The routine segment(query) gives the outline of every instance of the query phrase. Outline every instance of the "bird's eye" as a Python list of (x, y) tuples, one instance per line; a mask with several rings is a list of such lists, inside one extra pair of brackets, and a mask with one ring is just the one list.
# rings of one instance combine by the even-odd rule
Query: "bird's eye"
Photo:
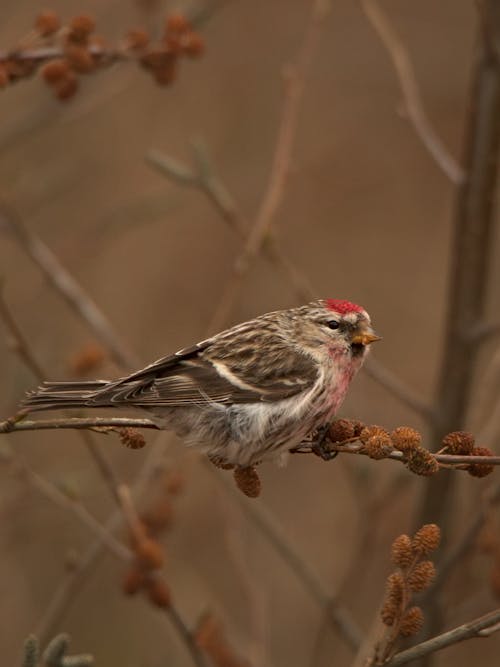
[(330, 329), (334, 330), (338, 329), (340, 325), (339, 321), (335, 320), (329, 320), (327, 324)]

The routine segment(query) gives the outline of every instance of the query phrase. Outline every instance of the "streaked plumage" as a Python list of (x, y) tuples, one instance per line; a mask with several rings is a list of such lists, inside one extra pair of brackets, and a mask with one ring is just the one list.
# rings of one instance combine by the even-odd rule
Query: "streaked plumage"
[[(272, 458), (288, 450), (331, 419), (343, 401), (352, 377), (362, 365), (369, 343), (378, 338), (373, 333), (367, 313), (360, 307), (345, 301), (321, 300), (300, 307), (269, 313), (233, 327), (195, 345), (158, 360), (140, 371), (115, 381), (75, 382), (48, 382), (27, 397), (25, 405), (34, 410), (92, 407), (134, 407), (144, 409), (164, 428), (173, 429), (189, 444), (197, 446), (214, 458), (236, 465), (250, 465), (265, 458)], [(339, 326), (332, 330), (332, 321)]]

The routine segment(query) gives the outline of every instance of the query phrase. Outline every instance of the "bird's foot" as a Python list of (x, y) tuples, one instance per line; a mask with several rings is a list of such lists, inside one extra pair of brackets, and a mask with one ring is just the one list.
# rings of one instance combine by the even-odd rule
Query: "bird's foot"
[(329, 425), (327, 425), (319, 428), (316, 434), (316, 439), (312, 446), (311, 450), (314, 454), (318, 456), (325, 461), (329, 461), (333, 459), (338, 455), (338, 451), (330, 449), (327, 443), (329, 429)]

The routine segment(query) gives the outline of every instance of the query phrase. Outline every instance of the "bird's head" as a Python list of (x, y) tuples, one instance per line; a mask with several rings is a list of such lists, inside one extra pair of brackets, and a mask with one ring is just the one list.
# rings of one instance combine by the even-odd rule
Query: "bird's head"
[(305, 344), (311, 352), (328, 350), (329, 354), (346, 356), (361, 364), (368, 351), (370, 344), (381, 339), (373, 330), (369, 315), (362, 307), (345, 300), (327, 299), (316, 301), (299, 308), (301, 324), (300, 330)]

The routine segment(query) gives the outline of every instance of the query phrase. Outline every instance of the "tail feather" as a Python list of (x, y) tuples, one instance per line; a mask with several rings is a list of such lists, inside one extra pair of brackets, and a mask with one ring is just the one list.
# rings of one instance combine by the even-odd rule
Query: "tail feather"
[(22, 404), (22, 407), (28, 408), (32, 411), (71, 408), (80, 408), (88, 406), (91, 402), (96, 392), (103, 389), (109, 382), (103, 381), (51, 382), (45, 382), (35, 390), (28, 393)]

